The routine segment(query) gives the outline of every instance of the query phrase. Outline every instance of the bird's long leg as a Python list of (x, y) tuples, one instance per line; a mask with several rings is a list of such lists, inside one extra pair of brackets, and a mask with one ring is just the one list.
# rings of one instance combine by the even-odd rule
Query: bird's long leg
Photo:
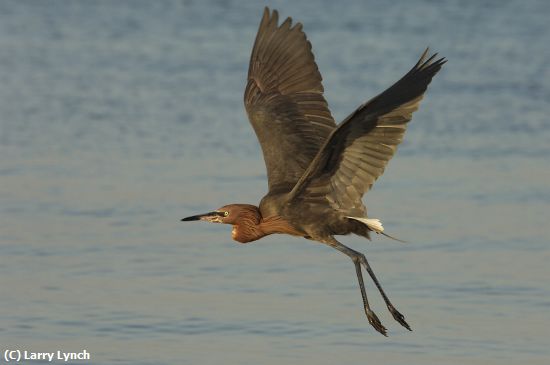
[(369, 264), (364, 254), (359, 253), (360, 256), (359, 259), (361, 263), (365, 268), (378, 289), (383, 299), (386, 304), (388, 309), (396, 321), (406, 328), (410, 331), (413, 331), (405, 320), (404, 316), (399, 312), (398, 312), (389, 299), (382, 288), (382, 287)]
[(366, 293), (365, 286), (363, 280), (361, 268), (362, 259), (360, 258), (364, 255), (354, 250), (353, 250), (342, 244), (332, 237), (327, 240), (322, 240), (327, 244), (345, 254), (352, 259), (353, 263), (354, 263), (361, 293), (363, 301), (364, 309), (369, 322), (376, 330), (385, 336), (387, 336), (387, 332), (386, 328), (382, 325), (380, 321), (376, 315), (370, 308)]

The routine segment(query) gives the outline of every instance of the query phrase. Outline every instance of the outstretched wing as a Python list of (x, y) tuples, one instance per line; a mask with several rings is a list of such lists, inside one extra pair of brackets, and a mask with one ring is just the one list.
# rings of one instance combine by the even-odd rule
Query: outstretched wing
[(294, 187), (330, 134), (336, 127), (323, 95), (322, 79), (311, 51), (311, 45), (303, 31), (301, 23), (291, 26), (292, 21), (289, 17), (278, 27), (278, 14), (275, 9), (271, 14), (266, 6), (259, 28), (250, 60), (247, 85), (244, 96), (244, 101), (248, 116), (261, 145), (267, 169), (269, 192), (288, 192)]
[(428, 48), (417, 63), (402, 79), (385, 91), (361, 106), (343, 121), (327, 140), (304, 175), (289, 194), (290, 199), (300, 197), (311, 200), (320, 199), (327, 199), (334, 208), (353, 214), (361, 213), (363, 209), (361, 198), (372, 186), (375, 181), (383, 172), (388, 162), (393, 156), (404, 135), (407, 124), (412, 119), (412, 113), (417, 110), (424, 93), (432, 79), (446, 61), (443, 57), (434, 61), (436, 54), (427, 59)]

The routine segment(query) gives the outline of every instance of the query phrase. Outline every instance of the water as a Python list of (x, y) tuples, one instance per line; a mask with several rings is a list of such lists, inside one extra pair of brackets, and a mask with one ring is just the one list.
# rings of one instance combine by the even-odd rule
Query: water
[(549, 5), (546, 1), (420, 2), (392, 1), (309, 2), (275, 1), (269, 4), (304, 23), (323, 77), (327, 98), (337, 120), (402, 76), (428, 44), (450, 60), (434, 80), (397, 156), (365, 200), (371, 215), (382, 219), (389, 233), (410, 242), (404, 245), (376, 237), (372, 243), (353, 237), (342, 237), (343, 242), (366, 253), (388, 294), (415, 331), (409, 333), (392, 319), (369, 281), (370, 301), (391, 335), (387, 339), (374, 332), (363, 314), (353, 266), (348, 258), (329, 248), (291, 237), (272, 236), (250, 245), (235, 244), (226, 226), (179, 223), (180, 218), (234, 202), (257, 203), (266, 190), (262, 156), (241, 104), (249, 53), (264, 4), (257, 2), (137, 2), (4, 1), (0, 3), (0, 249), (0, 342), (3, 347), (34, 351), (90, 351), (92, 364), (325, 364), (365, 362), (391, 364), (547, 364), (550, 360), (549, 214), (550, 210), (550, 98)]

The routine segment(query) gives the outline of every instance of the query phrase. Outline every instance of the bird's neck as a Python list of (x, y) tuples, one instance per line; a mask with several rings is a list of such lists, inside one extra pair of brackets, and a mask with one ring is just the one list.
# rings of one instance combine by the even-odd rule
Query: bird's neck
[(270, 234), (281, 233), (299, 236), (303, 236), (303, 232), (298, 231), (285, 220), (279, 216), (262, 217), (258, 208), (254, 206), (249, 206), (245, 211), (240, 214), (238, 223), (233, 225), (232, 234), (232, 238), (237, 241), (243, 243), (252, 242)]
[(266, 235), (271, 234), (277, 233), (293, 235), (298, 236), (302, 236), (305, 234), (299, 231), (292, 226), (289, 222), (281, 217), (276, 215), (277, 216), (272, 216), (264, 218), (260, 223), (260, 226), (262, 230)]
[(260, 224), (262, 219), (260, 211), (256, 206), (243, 204), (240, 207), (239, 217), (237, 221), (233, 226), (232, 233), (232, 239), (241, 243), (245, 243), (257, 240), (266, 235), (264, 234), (260, 228)]

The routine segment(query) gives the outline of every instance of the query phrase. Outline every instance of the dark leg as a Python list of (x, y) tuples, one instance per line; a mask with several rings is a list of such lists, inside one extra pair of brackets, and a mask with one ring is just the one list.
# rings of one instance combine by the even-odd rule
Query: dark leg
[(387, 336), (387, 332), (386, 328), (382, 325), (380, 321), (376, 315), (370, 308), (367, 297), (362, 275), (361, 269), (361, 265), (362, 261), (361, 256), (365, 257), (358, 252), (353, 250), (342, 244), (332, 237), (331, 239), (321, 241), (327, 244), (345, 254), (352, 259), (353, 263), (354, 263), (361, 293), (363, 301), (364, 307), (365, 312), (369, 322), (376, 330), (385, 336)]
[(367, 260), (364, 254), (359, 253), (360, 257), (360, 262), (365, 268), (378, 289), (386, 304), (388, 309), (396, 321), (406, 328), (410, 331), (412, 330), (405, 320), (404, 316), (399, 312), (395, 308), (392, 304), (382, 288)]

